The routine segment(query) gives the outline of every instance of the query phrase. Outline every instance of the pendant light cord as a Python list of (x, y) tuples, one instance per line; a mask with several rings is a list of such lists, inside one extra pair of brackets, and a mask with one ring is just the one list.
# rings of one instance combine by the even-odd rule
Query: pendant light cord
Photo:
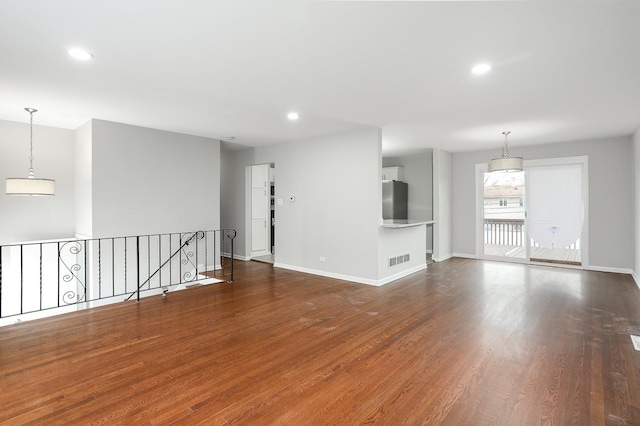
[(506, 136), (505, 137), (504, 147), (503, 152), (503, 158), (509, 158), (508, 141), (508, 136), (510, 133), (510, 131), (505, 131), (501, 133)]
[(25, 108), (26, 111), (30, 113), (30, 154), (29, 158), (30, 162), (30, 166), (28, 174), (28, 177), (31, 178), (35, 177), (35, 175), (33, 167), (33, 159), (34, 161), (33, 152), (33, 113), (38, 111), (36, 109), (30, 108)]

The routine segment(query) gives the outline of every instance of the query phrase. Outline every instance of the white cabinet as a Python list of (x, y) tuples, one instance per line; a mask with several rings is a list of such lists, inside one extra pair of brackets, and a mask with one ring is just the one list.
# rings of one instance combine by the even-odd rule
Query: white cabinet
[(403, 167), (383, 167), (382, 170), (382, 180), (390, 180), (403, 181), (404, 177)]
[(267, 189), (267, 185), (269, 177), (269, 165), (265, 164), (261, 165), (252, 166), (251, 171), (251, 176), (252, 188), (257, 189)]

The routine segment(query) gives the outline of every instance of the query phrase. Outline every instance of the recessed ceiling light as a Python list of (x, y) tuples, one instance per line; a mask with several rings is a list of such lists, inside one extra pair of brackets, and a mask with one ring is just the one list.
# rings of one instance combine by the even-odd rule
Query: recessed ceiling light
[(68, 52), (73, 58), (78, 60), (85, 61), (92, 59), (94, 57), (93, 54), (85, 50), (77, 48), (72, 48), (68, 50)]
[(299, 118), (299, 114), (295, 112), (290, 112), (287, 116), (288, 119), (291, 120), (297, 120)]
[(492, 68), (491, 64), (485, 63), (481, 63), (474, 66), (471, 71), (474, 75), (483, 75), (489, 72)]

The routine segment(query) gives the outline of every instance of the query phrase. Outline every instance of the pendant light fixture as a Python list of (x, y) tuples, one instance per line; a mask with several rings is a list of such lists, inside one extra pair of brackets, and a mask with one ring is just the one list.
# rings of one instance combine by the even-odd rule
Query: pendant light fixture
[(27, 178), (6, 178), (6, 195), (55, 195), (55, 180), (36, 178), (33, 166), (33, 113), (37, 112), (37, 110), (33, 108), (24, 108), (30, 115), (30, 157), (29, 155), (30, 166)]
[(506, 131), (501, 133), (505, 136), (505, 138), (502, 156), (501, 158), (492, 159), (489, 165), (489, 172), (500, 171), (512, 172), (519, 171), (523, 170), (523, 157), (510, 157), (508, 147), (508, 136), (510, 133), (510, 131)]

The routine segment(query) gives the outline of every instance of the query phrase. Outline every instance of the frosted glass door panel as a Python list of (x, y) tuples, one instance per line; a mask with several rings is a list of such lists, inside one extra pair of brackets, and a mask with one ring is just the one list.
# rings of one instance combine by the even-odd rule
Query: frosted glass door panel
[(528, 190), (529, 205), (527, 222), (531, 247), (530, 257), (532, 261), (538, 261), (580, 264), (581, 260), (580, 251), (580, 242), (583, 224), (582, 165), (566, 165), (535, 167), (527, 168)]

